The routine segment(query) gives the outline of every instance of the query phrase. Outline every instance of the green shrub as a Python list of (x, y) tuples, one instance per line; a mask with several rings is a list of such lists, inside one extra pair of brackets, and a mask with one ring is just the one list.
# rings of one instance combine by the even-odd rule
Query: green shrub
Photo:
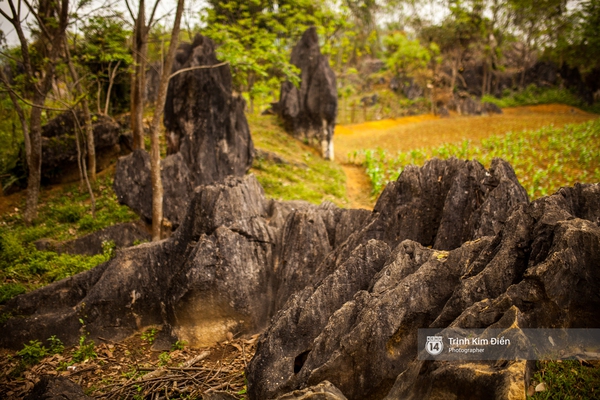
[(556, 103), (569, 105), (582, 108), (593, 112), (600, 105), (588, 106), (578, 97), (569, 90), (551, 87), (552, 88), (541, 88), (533, 84), (521, 91), (513, 92), (504, 90), (503, 97), (499, 99), (490, 95), (484, 95), (481, 100), (485, 102), (493, 103), (503, 108), (529, 105), (548, 104)]
[(49, 350), (51, 354), (61, 354), (64, 350), (64, 345), (62, 341), (54, 335), (47, 339), (50, 345), (50, 346)]
[(22, 285), (18, 283), (8, 283), (0, 286), (0, 304), (4, 304), (5, 302), (18, 295), (26, 292), (26, 288)]
[(82, 362), (88, 359), (93, 359), (97, 357), (95, 350), (95, 345), (93, 340), (87, 340), (87, 335), (82, 335), (79, 340), (79, 345), (73, 353), (72, 358), (73, 362), (77, 363)]
[(45, 348), (40, 341), (33, 340), (29, 342), (29, 345), (25, 344), (23, 349), (17, 352), (17, 355), (20, 356), (24, 364), (29, 365), (34, 365), (38, 363), (41, 359), (49, 354), (48, 349)]
[(71, 204), (67, 204), (69, 205), (59, 206), (53, 209), (54, 216), (58, 222), (63, 223), (75, 223), (81, 219), (85, 211), (84, 207)]

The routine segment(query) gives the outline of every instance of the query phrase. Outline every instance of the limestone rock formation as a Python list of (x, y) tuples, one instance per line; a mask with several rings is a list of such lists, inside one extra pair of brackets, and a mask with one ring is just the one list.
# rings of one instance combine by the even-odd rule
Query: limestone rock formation
[(502, 114), (502, 110), (495, 104), (488, 102), (481, 102), (477, 99), (472, 97), (466, 92), (460, 92), (455, 94), (452, 100), (447, 105), (448, 109), (455, 111), (461, 115), (471, 115), (494, 114)]
[[(75, 134), (79, 129), (72, 112), (66, 112), (49, 121), (42, 129), (42, 178), (44, 182), (53, 183), (76, 181), (80, 177), (77, 159), (78, 154), (77, 150)], [(93, 128), (98, 170), (102, 170), (112, 159), (116, 159), (120, 154), (121, 150), (120, 143), (122, 132), (119, 124), (109, 116), (101, 115), (94, 115)], [(78, 120), (84, 130), (84, 119), (82, 113), (78, 113)], [(82, 155), (87, 154), (86, 146), (80, 141)]]
[(31, 339), (43, 340), (55, 334), (68, 345), (77, 342), (82, 315), (91, 337), (117, 340), (151, 325), (162, 325), (165, 335), (195, 345), (226, 338), (228, 331), (238, 335), (264, 330), (247, 372), (249, 399), (333, 398), (344, 399), (524, 398), (531, 364), (523, 361), (453, 363), (418, 360), (417, 333), (419, 328), (449, 329), (599, 328), (600, 246), (600, 185), (576, 185), (530, 203), (509, 164), (497, 158), (488, 170), (476, 161), (430, 159), (422, 168), (410, 166), (384, 190), (373, 211), (340, 209), (327, 202), (318, 206), (302, 202), (267, 201), (258, 182), (252, 175), (196, 188), (178, 230), (168, 239), (119, 251), (114, 259), (91, 270), (15, 298), (0, 309), (14, 316), (0, 324), (0, 347), (18, 348)]
[[(18, 347), (31, 338), (43, 340), (55, 334), (67, 344), (75, 343), (79, 334), (79, 320), (84, 314), (86, 327), (92, 337), (121, 339), (148, 325), (162, 325), (174, 335), (192, 344), (213, 343), (230, 331), (238, 333), (255, 332), (264, 328), (277, 309), (294, 290), (316, 283), (319, 275), (310, 273), (329, 251), (336, 248), (368, 218), (370, 212), (363, 210), (342, 210), (329, 203), (318, 206), (303, 202), (282, 203), (265, 199), (262, 189), (252, 175), (244, 179), (229, 177), (222, 183), (197, 188), (179, 228), (168, 240), (143, 244), (119, 251), (114, 259), (91, 270), (74, 276), (12, 300), (2, 310), (22, 317), (7, 320), (1, 328), (12, 334), (0, 337), (0, 347)], [(320, 249), (311, 250), (311, 246), (322, 239), (323, 243)], [(293, 277), (294, 283), (288, 286), (288, 277)]]
[(329, 65), (328, 58), (321, 54), (315, 26), (305, 31), (301, 39), (292, 50), (291, 63), (301, 70), (301, 83), (299, 89), (289, 82), (284, 82), (281, 87), (280, 98), (279, 102), (273, 105), (274, 110), (284, 121), (287, 130), (297, 138), (309, 140), (316, 139), (321, 144), (323, 158), (334, 160), (333, 137), (337, 112), (337, 90), (335, 74)]
[(278, 397), (276, 400), (348, 400), (334, 385), (327, 381), (324, 381), (315, 386), (310, 387), (305, 389), (292, 392)]
[[(161, 173), (164, 189), (163, 216), (176, 228), (181, 223), (195, 187), (222, 181), (229, 176), (243, 176), (251, 166), (254, 154), (254, 148), (244, 111), (245, 104), (243, 99), (232, 94), (230, 67), (217, 61), (214, 49), (214, 41), (197, 34), (193, 42), (180, 45), (172, 72), (195, 68), (178, 74), (170, 80), (165, 107), (164, 123), (167, 130), (168, 156), (161, 161)], [(138, 150), (118, 161), (114, 187), (120, 202), (129, 206), (142, 216), (146, 222), (150, 222), (152, 217), (150, 169), (150, 156), (143, 150)]]
[(342, 291), (342, 286), (331, 282), (344, 270), (341, 266), (314, 288), (307, 288), (279, 313), (261, 339), (248, 373), (250, 399), (269, 398), (323, 381), (328, 380), (350, 399), (376, 399), (493, 398), (524, 398), (526, 378), (532, 365), (523, 361), (464, 363), (417, 360), (417, 328), (539, 328), (543, 327), (598, 328), (600, 300), (594, 293), (600, 284), (600, 275), (597, 266), (600, 261), (600, 185), (577, 185), (529, 204), (517, 203), (496, 234), (491, 231), (448, 252), (428, 248), (409, 239), (391, 247), (391, 255), (382, 261), (365, 257), (363, 269), (380, 269), (368, 280), (362, 280), (362, 288), (342, 301), (330, 294)]

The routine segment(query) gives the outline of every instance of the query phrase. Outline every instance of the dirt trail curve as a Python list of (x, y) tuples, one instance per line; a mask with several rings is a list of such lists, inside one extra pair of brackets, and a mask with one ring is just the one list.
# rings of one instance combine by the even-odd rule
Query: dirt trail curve
[(439, 146), (444, 143), (459, 142), (466, 139), (476, 142), (489, 136), (503, 134), (511, 131), (534, 130), (551, 124), (558, 127), (571, 123), (581, 123), (598, 117), (598, 116), (567, 105), (552, 104), (507, 108), (502, 115), (476, 116), (459, 116), (454, 114), (449, 118), (442, 119), (431, 114), (368, 122), (350, 125), (340, 125), (336, 127), (335, 138), (336, 156), (346, 175), (347, 192), (351, 207), (372, 209), (376, 201), (370, 197), (371, 184), (363, 168), (349, 163), (348, 156), (357, 150), (382, 148), (393, 154), (399, 151), (406, 151), (418, 148)]

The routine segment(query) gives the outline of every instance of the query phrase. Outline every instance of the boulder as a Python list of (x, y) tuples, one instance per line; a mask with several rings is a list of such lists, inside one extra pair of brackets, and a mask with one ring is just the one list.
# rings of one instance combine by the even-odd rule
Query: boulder
[(318, 38), (315, 27), (310, 27), (304, 33), (301, 39), (292, 50), (291, 63), (301, 70), (301, 83), (299, 89), (289, 82), (284, 82), (281, 87), (279, 102), (273, 105), (273, 110), (283, 119), (286, 129), (295, 137), (309, 141), (315, 140), (321, 144), (323, 158), (334, 160), (333, 145), (333, 136), (337, 111), (337, 90), (335, 74), (329, 65), (328, 58), (321, 54)]
[(60, 377), (44, 375), (34, 386), (30, 392), (23, 398), (26, 400), (90, 400), (94, 398), (84, 394), (83, 389), (78, 385), (64, 377)]
[(294, 391), (278, 397), (276, 400), (348, 400), (334, 385), (327, 381), (324, 381), (315, 386), (314, 386), (301, 390)]
[[(78, 155), (75, 136), (75, 132), (79, 129), (72, 112), (65, 112), (48, 122), (42, 129), (42, 178), (44, 183), (62, 183), (76, 181), (80, 178), (77, 156)], [(109, 116), (101, 115), (93, 115), (93, 129), (98, 171), (106, 167), (112, 159), (116, 159), (121, 152), (122, 131), (119, 124)], [(83, 130), (84, 122), (83, 112), (78, 112), (77, 118)], [(80, 143), (82, 154), (84, 158), (88, 151), (82, 139)]]
[[(176, 55), (173, 72), (184, 69), (200, 67), (176, 75), (170, 80), (165, 107), (164, 123), (167, 130), (168, 156), (161, 161), (161, 174), (164, 192), (163, 215), (175, 228), (181, 223), (195, 187), (222, 181), (229, 176), (243, 176), (251, 166), (254, 154), (254, 148), (244, 111), (245, 104), (243, 99), (232, 94), (230, 66), (218, 62), (214, 50), (214, 42), (210, 39), (197, 34), (193, 42), (180, 45)], [(119, 159), (115, 179), (114, 188), (120, 202), (129, 206), (147, 222), (152, 222), (152, 203), (149, 154), (143, 150), (137, 150), (130, 155)]]

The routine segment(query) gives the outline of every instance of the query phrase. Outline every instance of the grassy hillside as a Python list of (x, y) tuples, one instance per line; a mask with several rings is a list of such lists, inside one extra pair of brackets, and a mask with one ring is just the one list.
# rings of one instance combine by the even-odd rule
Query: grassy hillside
[[(322, 159), (318, 151), (286, 134), (278, 123), (276, 117), (268, 115), (262, 116), (252, 115), (248, 117), (255, 146), (259, 151), (259, 155), (255, 160), (250, 172), (255, 174), (263, 187), (268, 197), (283, 200), (304, 200), (317, 204), (326, 201), (330, 201), (339, 206), (348, 206), (348, 200), (346, 196), (345, 179), (344, 172), (338, 164)], [(260, 155), (260, 150), (277, 156), (281, 159), (276, 161), (272, 157)]]

